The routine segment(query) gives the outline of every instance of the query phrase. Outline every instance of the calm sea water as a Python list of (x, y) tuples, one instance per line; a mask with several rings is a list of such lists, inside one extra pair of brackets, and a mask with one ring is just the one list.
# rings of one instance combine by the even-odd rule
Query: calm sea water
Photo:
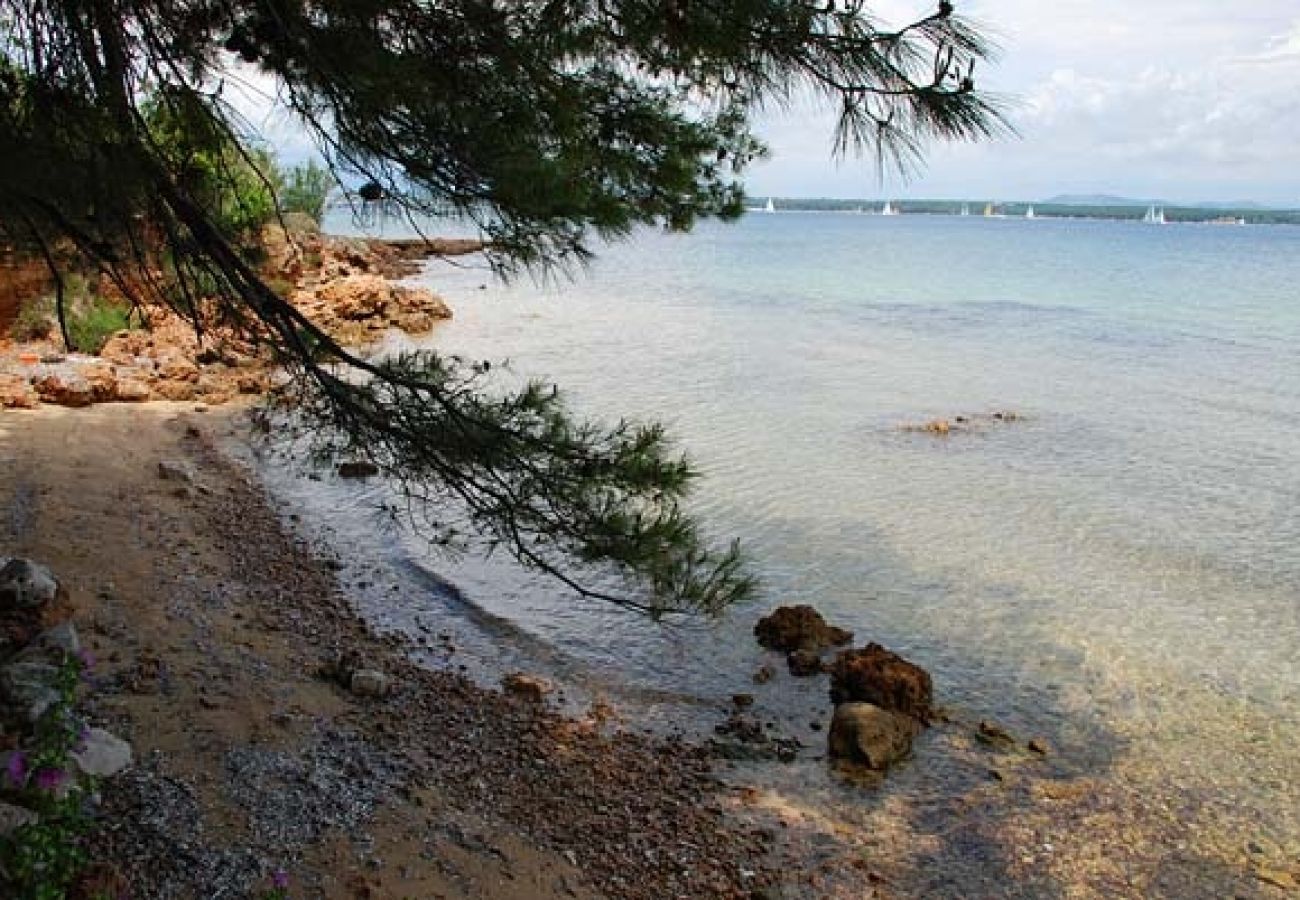
[[(780, 213), (674, 236), (648, 232), (608, 249), (573, 283), (500, 285), (473, 262), (434, 265), (422, 279), (449, 300), (457, 316), (426, 342), (441, 350), (511, 364), (511, 377), (544, 377), (566, 388), (576, 408), (595, 416), (664, 419), (705, 474), (692, 505), (719, 536), (740, 536), (764, 585), (763, 601), (718, 623), (662, 627), (582, 601), (503, 562), (429, 557), (416, 542), (394, 535), (391, 546), (412, 572), (436, 573), (459, 590), (427, 615), (453, 613), (489, 636), (465, 639), (468, 652), (552, 671), (656, 714), (715, 710), (737, 690), (757, 693), (759, 711), (808, 744), (807, 760), (765, 775), (781, 805), (829, 810), (906, 858), (891, 875), (904, 893), (1044, 896), (1092, 892), (1215, 896), (1220, 889), (1271, 889), (1250, 873), (1300, 862), (1300, 229)], [(779, 679), (755, 689), (749, 675), (768, 659), (749, 634), (763, 610), (787, 602), (813, 602), (828, 617), (925, 665), (958, 724), (923, 737), (915, 757), (883, 785), (849, 786), (817, 759), (825, 740), (810, 724), (829, 715), (823, 680)], [(986, 718), (1054, 745), (1044, 764), (990, 752), (961, 729)], [(942, 437), (906, 430), (907, 424), (1009, 410), (1020, 418)], [(1054, 807), (1029, 785), (1040, 780), (1088, 787)], [(370, 498), (351, 486), (330, 486), (328, 500), (337, 510)], [(897, 833), (898, 803), (911, 804), (904, 834)], [(1015, 773), (988, 787), (990, 767)], [(416, 613), (389, 611), (392, 620), (409, 625)]]

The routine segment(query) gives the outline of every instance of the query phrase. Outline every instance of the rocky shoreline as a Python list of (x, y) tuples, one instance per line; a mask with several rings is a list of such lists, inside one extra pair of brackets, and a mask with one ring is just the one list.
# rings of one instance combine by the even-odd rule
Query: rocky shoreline
[(611, 730), (601, 709), (579, 717), (560, 716), (535, 692), (487, 690), (454, 673), (414, 665), (405, 639), (376, 635), (359, 620), (335, 581), (335, 563), (287, 532), (257, 486), (217, 450), (216, 434), (230, 423), (176, 403), (30, 412), (0, 443), (6, 461), (0, 492), (9, 514), (5, 551), (40, 560), (56, 573), (85, 646), (98, 660), (93, 677), (79, 698), (79, 715), (132, 743), (134, 765), (100, 787), (83, 896), (262, 896), (280, 876), (289, 879), (291, 896), (378, 897), (765, 896), (780, 879), (772, 860), (773, 832), (729, 815), (741, 793), (714, 780), (708, 753), (700, 747)]

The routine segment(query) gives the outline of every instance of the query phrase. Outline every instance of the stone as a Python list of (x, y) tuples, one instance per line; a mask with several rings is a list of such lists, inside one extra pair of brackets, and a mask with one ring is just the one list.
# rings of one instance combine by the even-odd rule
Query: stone
[(1026, 747), (1032, 752), (1044, 756), (1048, 755), (1050, 751), (1050, 745), (1045, 739), (1039, 738), (1029, 739)]
[(157, 465), (158, 474), (161, 479), (189, 484), (194, 482), (194, 474), (192, 469), (187, 463), (177, 460), (160, 460)]
[(43, 632), (36, 640), (36, 645), (48, 653), (52, 652), (60, 656), (66, 655), (71, 656), (78, 654), (81, 650), (81, 646), (75, 626), (70, 622), (63, 622)]
[(61, 694), (54, 686), (59, 678), (60, 667), (36, 657), (28, 656), (11, 662), (0, 670), (0, 694), (3, 698), (6, 710), (29, 723), (35, 723), (52, 707), (61, 702)]
[(94, 401), (94, 390), (90, 383), (78, 373), (57, 368), (37, 374), (32, 380), (32, 385), (41, 400), (58, 405), (77, 408), (91, 405)]
[(810, 605), (783, 606), (759, 620), (754, 629), (754, 633), (760, 645), (769, 649), (785, 652), (800, 650), (814, 651), (850, 643), (853, 637), (851, 632), (827, 624), (821, 615)]
[(1295, 891), (1300, 885), (1295, 876), (1288, 872), (1278, 869), (1271, 869), (1261, 868), (1256, 871), (1256, 876), (1259, 880), (1285, 891)]
[(796, 677), (808, 677), (822, 674), (824, 670), (823, 664), (820, 656), (817, 652), (809, 650), (795, 650), (787, 655), (787, 665), (790, 673)]
[(27, 378), (20, 375), (6, 374), (0, 374), (0, 408), (19, 409), (28, 409), (35, 408), (39, 403), (39, 396)]
[(763, 665), (756, 671), (752, 677), (753, 682), (760, 685), (768, 683), (776, 674), (776, 670), (772, 667), (768, 665)]
[(79, 748), (72, 752), (71, 757), (81, 771), (88, 775), (98, 777), (110, 777), (123, 771), (132, 764), (132, 749), (129, 743), (101, 728), (91, 727), (86, 733)]
[(847, 702), (836, 706), (828, 737), (828, 747), (831, 758), (863, 764), (874, 770), (883, 771), (910, 753), (913, 739), (919, 730), (917, 722), (906, 716), (863, 702)]
[(352, 673), (349, 684), (350, 690), (358, 696), (379, 698), (387, 696), (392, 691), (392, 685), (390, 679), (385, 673), (371, 669), (358, 669)]
[(1006, 749), (1014, 746), (1016, 742), (1014, 738), (1006, 729), (994, 722), (984, 720), (979, 723), (977, 735), (978, 739), (989, 745)]
[(753, 706), (755, 699), (752, 694), (744, 693), (739, 693), (732, 696), (732, 703), (738, 709), (744, 709)]
[(538, 703), (542, 702), (554, 689), (553, 685), (546, 679), (539, 676), (520, 673), (512, 673), (505, 676), (502, 680), (502, 686), (506, 693), (522, 698), (531, 702)]
[(148, 384), (139, 378), (120, 378), (117, 383), (116, 398), (119, 402), (142, 402), (150, 399), (152, 392)]
[(834, 703), (867, 702), (893, 712), (898, 712), (927, 724), (932, 714), (932, 681), (927, 671), (873, 642), (865, 648), (841, 652), (830, 667), (832, 679), (831, 698)]
[(8, 561), (0, 570), (0, 611), (40, 608), (54, 602), (60, 593), (60, 584), (49, 569), (28, 559), (16, 558)]
[(21, 827), (37, 823), (39, 819), (38, 814), (29, 809), (0, 801), (0, 837), (6, 837)]
[(367, 460), (357, 460), (340, 463), (337, 467), (337, 473), (341, 478), (358, 479), (363, 479), (379, 474), (379, 469), (377, 465)]

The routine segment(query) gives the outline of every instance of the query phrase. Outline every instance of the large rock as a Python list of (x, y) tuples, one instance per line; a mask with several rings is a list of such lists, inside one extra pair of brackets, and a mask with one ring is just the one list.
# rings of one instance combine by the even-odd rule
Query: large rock
[(921, 722), (929, 721), (932, 704), (932, 684), (930, 676), (925, 670), (877, 644), (871, 643), (866, 648), (844, 651), (838, 655), (829, 669), (832, 677), (831, 698), (834, 703), (865, 702), (909, 716)]
[(53, 404), (76, 408), (91, 405), (95, 399), (94, 389), (88, 380), (76, 372), (60, 368), (42, 372), (32, 379), (32, 385), (41, 400)]
[(0, 838), (7, 837), (13, 832), (22, 827), (33, 824), (39, 821), (39, 816), (31, 810), (0, 801)]
[(815, 651), (852, 642), (853, 636), (851, 632), (827, 624), (823, 618), (813, 607), (806, 605), (779, 607), (756, 624), (754, 633), (759, 643), (766, 648), (786, 652), (801, 650)]
[(0, 571), (0, 612), (23, 609), (36, 609), (54, 602), (59, 595), (60, 585), (48, 568), (30, 560), (18, 558), (8, 560)]
[(919, 729), (917, 722), (909, 717), (888, 711), (869, 703), (849, 702), (836, 706), (829, 734), (829, 753), (831, 758), (863, 764), (881, 772), (910, 753), (912, 741)]
[(28, 409), (36, 407), (39, 403), (39, 397), (26, 376), (12, 374), (0, 374), (0, 409), (8, 408), (17, 409)]
[(117, 774), (129, 767), (132, 761), (132, 749), (129, 743), (101, 728), (89, 728), (80, 747), (71, 754), (72, 759), (84, 774), (99, 777), (109, 777)]
[(14, 717), (34, 724), (53, 706), (61, 701), (61, 694), (55, 686), (60, 676), (60, 667), (38, 657), (26, 656), (10, 663), (0, 670), (0, 697), (3, 701), (5, 718)]
[(554, 690), (554, 686), (546, 679), (539, 676), (522, 673), (512, 673), (503, 677), (502, 686), (506, 693), (519, 697), (534, 703), (540, 703)]

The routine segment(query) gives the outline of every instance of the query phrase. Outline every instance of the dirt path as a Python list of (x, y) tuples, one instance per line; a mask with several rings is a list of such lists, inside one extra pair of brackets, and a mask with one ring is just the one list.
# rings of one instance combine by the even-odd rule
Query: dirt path
[[(91, 717), (132, 742), (136, 765), (105, 787), (102, 825), (94, 841), (95, 887), (139, 897), (258, 897), (277, 868), (289, 872), (292, 897), (761, 897), (774, 876), (764, 866), (769, 835), (734, 824), (722, 809), (732, 798), (710, 775), (706, 758), (690, 747), (605, 732), (597, 721), (566, 720), (527, 700), (484, 690), (455, 675), (410, 666), (399, 644), (370, 635), (339, 594), (330, 565), (283, 528), (259, 491), (216, 451), (213, 436), (229, 424), (188, 404), (102, 405), (77, 412), (51, 408), (0, 415), (0, 554), (29, 556), (50, 566), (71, 590), (77, 626), (98, 660), (87, 706)], [(320, 674), (342, 654), (356, 667), (382, 672), (392, 691), (365, 697)]]

